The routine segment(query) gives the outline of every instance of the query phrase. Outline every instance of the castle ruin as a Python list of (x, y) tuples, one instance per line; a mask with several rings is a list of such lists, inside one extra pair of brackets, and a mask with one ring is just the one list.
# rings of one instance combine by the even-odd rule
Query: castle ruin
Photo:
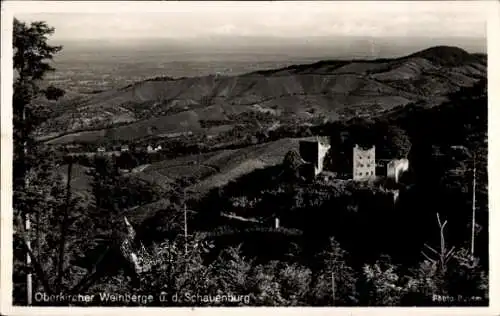
[(376, 171), (375, 152), (375, 145), (368, 149), (363, 148), (356, 144), (353, 150), (353, 180), (358, 181), (366, 181), (371, 179), (376, 176), (375, 169)]
[(323, 171), (323, 163), (326, 155), (331, 146), (327, 137), (317, 137), (313, 140), (306, 140), (300, 141), (299, 146), (299, 153), (303, 160), (313, 165), (314, 167), (314, 176), (316, 176)]
[(387, 178), (390, 179), (396, 183), (398, 183), (400, 178), (401, 174), (407, 171), (408, 171), (409, 165), (409, 160), (407, 159), (392, 159), (387, 165)]

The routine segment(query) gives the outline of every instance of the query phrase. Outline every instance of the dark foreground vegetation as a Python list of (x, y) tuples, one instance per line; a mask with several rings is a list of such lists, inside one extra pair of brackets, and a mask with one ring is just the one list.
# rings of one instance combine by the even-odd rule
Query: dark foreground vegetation
[[(140, 305), (140, 303), (103, 301), (98, 293), (153, 295), (148, 306), (161, 305), (347, 306), (488, 305), (488, 281), (487, 102), (486, 81), (450, 96), (449, 103), (430, 108), (414, 105), (398, 108), (367, 120), (357, 119), (313, 126), (306, 131), (297, 130), (295, 135), (300, 137), (302, 132), (331, 137), (332, 146), (326, 168), (339, 176), (335, 179), (304, 182), (297, 178), (297, 164), (292, 153), (286, 156), (282, 165), (254, 171), (196, 200), (185, 190), (190, 181), (180, 181), (167, 190), (120, 174), (117, 161), (100, 156), (88, 162), (92, 169), (91, 197), (71, 196), (71, 172), (75, 161), (67, 160), (68, 172), (65, 180), (56, 171), (57, 155), (41, 145), (36, 145), (32, 137), (38, 123), (44, 120), (43, 111), (33, 105), (32, 99), (41, 95), (54, 98), (53, 88), (48, 91), (38, 89), (37, 82), (50, 67), (44, 62), (60, 49), (47, 46), (43, 39), (53, 31), (43, 23), (28, 25), (15, 21), (15, 69), (21, 73), (14, 86), (14, 251), (13, 300), (16, 305), (26, 304), (26, 254), (32, 259), (31, 271), (34, 279), (34, 293), (95, 294), (95, 299), (87, 303), (32, 301), (37, 305)], [(357, 184), (347, 180), (352, 158), (352, 145), (357, 144), (376, 144), (378, 158), (409, 157), (411, 169), (400, 184), (391, 188), (400, 190), (397, 202), (384, 179), (368, 184)], [(120, 252), (121, 241), (128, 235), (124, 215), (133, 223), (137, 233), (134, 243), (143, 244), (150, 260), (150, 272), (137, 273)], [(209, 302), (201, 300), (172, 300), (173, 296), (182, 297), (223, 295), (246, 296), (248, 300), (229, 302)], [(474, 165), (476, 178), (475, 251), (471, 253), (472, 182)], [(164, 208), (153, 213), (137, 214), (143, 205), (162, 200)], [(23, 220), (28, 214), (32, 221), (29, 233), (24, 230)], [(32, 51), (39, 51), (43, 58), (32, 60)], [(184, 236), (185, 218), (188, 224), (188, 235)], [(275, 228), (276, 217), (280, 224)]]

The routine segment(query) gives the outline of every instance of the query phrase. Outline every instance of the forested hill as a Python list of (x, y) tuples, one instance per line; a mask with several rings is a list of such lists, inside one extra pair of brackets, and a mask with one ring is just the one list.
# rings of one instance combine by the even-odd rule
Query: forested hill
[[(472, 54), (456, 47), (439, 46), (394, 59), (339, 61), (329, 60), (277, 69), (256, 72), (235, 76), (207, 76), (175, 79), (168, 76), (146, 80), (123, 88), (74, 98), (67, 98), (53, 106), (52, 118), (41, 128), (39, 136), (53, 138), (61, 134), (71, 134), (53, 141), (61, 143), (85, 141), (96, 141), (110, 134), (118, 141), (128, 141), (154, 136), (164, 137), (179, 132), (190, 132), (198, 134), (218, 133), (208, 129), (204, 123), (211, 122), (216, 126), (233, 127), (239, 123), (238, 119), (242, 113), (257, 113), (268, 117), (270, 121), (282, 122), (292, 119), (311, 120), (327, 118), (331, 120), (346, 118), (357, 115), (371, 115), (394, 107), (417, 102), (428, 105), (437, 105), (446, 100), (448, 94), (473, 85), (477, 80), (486, 78), (486, 55)], [(98, 129), (102, 131), (83, 132)]]

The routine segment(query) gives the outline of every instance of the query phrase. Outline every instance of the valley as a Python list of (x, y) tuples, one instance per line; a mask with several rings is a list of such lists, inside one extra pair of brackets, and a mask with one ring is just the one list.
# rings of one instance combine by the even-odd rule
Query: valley
[[(137, 82), (121, 88), (113, 89), (78, 98), (69, 98), (55, 105), (52, 119), (39, 130), (39, 137), (50, 137), (50, 144), (85, 143), (98, 143), (104, 139), (113, 139), (120, 142), (132, 142), (151, 137), (163, 138), (176, 133), (190, 132), (200, 135), (218, 134), (216, 130), (201, 126), (200, 121), (213, 122), (214, 127), (220, 126), (217, 122), (224, 122), (221, 127), (225, 129), (235, 128), (240, 123), (239, 114), (255, 112), (266, 118), (264, 124), (294, 120), (313, 122), (320, 120), (332, 121), (358, 116), (367, 116), (402, 105), (417, 103), (432, 107), (446, 101), (447, 95), (463, 87), (470, 87), (481, 78), (485, 78), (486, 60), (482, 55), (472, 54), (455, 47), (435, 47), (402, 58), (364, 61), (323, 61), (310, 64), (296, 65), (274, 70), (260, 71), (233, 76), (223, 76), (213, 75), (175, 79), (168, 77), (158, 77)], [(442, 54), (453, 56), (451, 60), (440, 58)]]

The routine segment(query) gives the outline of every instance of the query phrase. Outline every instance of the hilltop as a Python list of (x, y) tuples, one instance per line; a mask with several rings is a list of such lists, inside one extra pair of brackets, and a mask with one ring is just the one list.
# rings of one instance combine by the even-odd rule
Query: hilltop
[(399, 106), (416, 103), (432, 106), (446, 101), (448, 94), (457, 91), (462, 87), (470, 87), (478, 80), (486, 77), (487, 68), (485, 56), (469, 53), (457, 47), (437, 46), (398, 58), (371, 60), (325, 60), (310, 64), (295, 65), (284, 68), (260, 71), (234, 76), (220, 76), (214, 75), (184, 78), (159, 77), (146, 80), (118, 89), (70, 98), (66, 98), (57, 104), (51, 120), (41, 128), (40, 137), (53, 143), (84, 142), (92, 143), (111, 136), (115, 141), (128, 142), (150, 137), (165, 137), (188, 132), (200, 135), (220, 133), (218, 129), (226, 131), (240, 124), (239, 118), (242, 113), (257, 113), (268, 118), (269, 122), (288, 122), (299, 119), (304, 121), (317, 119), (332, 120), (373, 114)]

